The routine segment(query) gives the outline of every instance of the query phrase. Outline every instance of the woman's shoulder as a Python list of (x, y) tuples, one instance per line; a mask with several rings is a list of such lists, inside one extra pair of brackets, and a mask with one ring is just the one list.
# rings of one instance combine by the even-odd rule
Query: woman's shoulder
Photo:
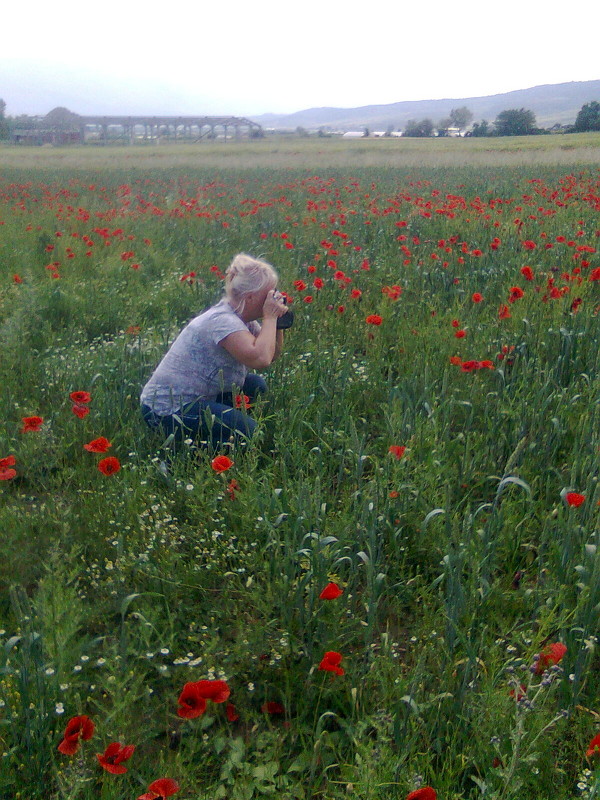
[(189, 323), (195, 326), (205, 324), (215, 317), (229, 316), (230, 315), (237, 316), (229, 304), (227, 304), (222, 300), (206, 308), (191, 320)]
[(242, 320), (235, 312), (226, 299), (220, 301), (203, 312), (192, 320), (189, 324), (198, 336), (206, 336), (217, 341), (234, 332), (243, 330), (247, 328), (246, 324)]

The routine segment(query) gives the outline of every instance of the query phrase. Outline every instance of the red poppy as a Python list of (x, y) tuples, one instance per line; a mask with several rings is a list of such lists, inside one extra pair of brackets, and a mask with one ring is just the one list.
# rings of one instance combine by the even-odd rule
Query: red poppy
[(99, 437), (83, 445), (84, 449), (90, 452), (99, 453), (106, 453), (111, 446), (111, 443), (104, 437)]
[(322, 289), (324, 285), (324, 282), (322, 278), (318, 277), (314, 279), (313, 283), (313, 287), (317, 289)]
[(466, 335), (466, 331), (463, 329), (459, 330), (457, 330), (455, 334), (455, 338), (464, 338)]
[(569, 492), (565, 494), (565, 500), (567, 504), (571, 507), (578, 507), (582, 505), (586, 499), (585, 495), (573, 492)]
[(136, 799), (138, 800), (162, 800), (178, 792), (180, 788), (176, 781), (169, 778), (161, 778), (151, 783), (148, 787), (148, 791)]
[(437, 800), (437, 795), (434, 789), (430, 786), (426, 786), (418, 789), (412, 792), (407, 795), (406, 800)]
[(240, 487), (238, 483), (235, 479), (231, 479), (226, 488), (227, 494), (230, 500), (235, 500), (236, 496), (236, 492), (240, 491)]
[(237, 394), (234, 399), (234, 407), (237, 409), (241, 409), (248, 410), (251, 406), (250, 399), (248, 395)]
[(591, 758), (589, 757), (596, 756), (600, 756), (600, 734), (597, 734), (591, 741), (588, 748), (586, 752), (586, 757)]
[(471, 360), (461, 363), (461, 370), (464, 372), (471, 372), (479, 368), (479, 362), (475, 360)]
[(308, 304), (313, 302), (313, 297), (310, 295), (306, 295), (303, 299), (305, 303), (309, 303)]
[(362, 294), (361, 290), (354, 288), (350, 293), (352, 298), (356, 299), (361, 298)]
[(74, 403), (83, 405), (89, 403), (91, 400), (91, 394), (86, 391), (75, 391), (70, 394), (70, 398)]
[(228, 721), (233, 722), (239, 720), (240, 716), (237, 712), (235, 706), (231, 703), (227, 703), (225, 711), (226, 711), (226, 716)]
[(403, 292), (403, 288), (398, 285), (393, 285), (391, 286), (386, 286), (382, 287), (382, 293), (386, 295), (389, 299), (395, 301), (399, 299)]
[(223, 703), (230, 697), (230, 689), (226, 681), (222, 680), (200, 680), (195, 683), (198, 693), (206, 700), (210, 700), (215, 703)]
[(510, 294), (508, 299), (510, 303), (514, 303), (516, 300), (521, 299), (524, 295), (524, 291), (520, 287), (514, 286), (509, 289)]
[(381, 325), (383, 320), (381, 316), (376, 314), (372, 314), (367, 316), (365, 320), (367, 324), (372, 325), (378, 326)]
[(275, 701), (266, 701), (261, 707), (261, 711), (272, 715), (279, 714), (284, 714), (285, 710), (284, 706), (280, 703)]
[(320, 593), (319, 598), (323, 600), (331, 600), (336, 599), (344, 593), (337, 584), (333, 582), (329, 582), (325, 587)]
[(536, 243), (530, 240), (525, 240), (523, 243), (523, 247), (528, 250), (534, 250), (536, 247)]
[(511, 317), (508, 306), (506, 305), (501, 305), (499, 309), (498, 316), (499, 319), (507, 319)]
[(127, 772), (127, 768), (121, 765), (121, 762), (128, 760), (132, 755), (135, 750), (135, 745), (129, 745), (123, 746), (118, 742), (113, 742), (107, 746), (103, 754), (96, 754), (98, 761), (104, 770), (112, 774), (123, 774)]
[(531, 281), (534, 279), (534, 274), (532, 268), (529, 266), (523, 266), (520, 271), (523, 276), (524, 276), (526, 280)]
[(98, 470), (106, 476), (109, 476), (114, 474), (120, 470), (120, 462), (116, 457), (112, 456), (103, 459), (99, 461), (97, 466)]
[(43, 423), (43, 418), (39, 416), (31, 416), (22, 418), (23, 426), (21, 430), (22, 433), (29, 432), (39, 432)]
[(205, 712), (207, 704), (207, 700), (200, 692), (196, 682), (187, 682), (184, 686), (182, 691), (178, 699), (178, 703), (179, 707), (177, 713), (181, 718), (192, 719), (199, 717)]
[(567, 651), (567, 647), (560, 642), (548, 644), (539, 655), (535, 669), (535, 674), (540, 674), (548, 667), (558, 664), (563, 658)]
[(338, 675), (344, 675), (345, 673), (344, 669), (340, 667), (342, 656), (340, 653), (333, 651), (329, 651), (325, 653), (319, 665), (318, 669), (320, 670), (332, 672)]
[(91, 739), (93, 735), (95, 726), (91, 719), (84, 715), (72, 717), (67, 723), (63, 737), (63, 739), (58, 746), (58, 750), (65, 755), (73, 755), (78, 749), (80, 739), (85, 740)]
[(72, 406), (72, 413), (81, 419), (88, 415), (90, 413), (90, 409), (85, 405), (76, 405), (78, 404)]
[(23, 279), (17, 274), (14, 274), (13, 277), (13, 282), (16, 284), (21, 284), (23, 283)]
[(400, 460), (404, 454), (407, 446), (389, 445), (388, 452), (393, 455), (396, 460)]
[(11, 455), (0, 459), (0, 481), (6, 480), (10, 480), (16, 476), (16, 470), (11, 468), (16, 464), (16, 459), (14, 455)]
[(211, 462), (211, 467), (215, 472), (220, 473), (226, 471), (232, 467), (234, 463), (230, 458), (224, 455), (219, 455), (214, 458)]
[(527, 688), (525, 684), (521, 683), (518, 689), (513, 688), (509, 692), (509, 696), (515, 698), (518, 702), (526, 696)]
[(461, 327), (460, 326), (460, 323), (458, 319), (453, 319), (451, 323), (452, 327), (457, 328)]
[(483, 297), (480, 293), (476, 292), (472, 294), (472, 300), (474, 303), (478, 303), (482, 302), (484, 298)]
[(296, 280), (293, 284), (297, 291), (304, 291), (306, 288), (306, 284), (304, 281), (300, 280)]
[(462, 361), (460, 357), (458, 356), (451, 356), (450, 359), (450, 363), (455, 366), (460, 366), (462, 365)]

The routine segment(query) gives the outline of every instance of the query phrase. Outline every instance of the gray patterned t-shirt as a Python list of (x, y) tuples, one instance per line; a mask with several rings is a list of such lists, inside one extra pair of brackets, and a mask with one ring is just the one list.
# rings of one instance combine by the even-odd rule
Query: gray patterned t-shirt
[(184, 406), (201, 398), (213, 401), (220, 393), (231, 391), (231, 386), (242, 387), (248, 370), (219, 344), (230, 334), (239, 331), (249, 330), (256, 337), (260, 331), (260, 326), (255, 320), (246, 324), (234, 311), (227, 300), (223, 299), (217, 304), (193, 319), (181, 332), (157, 367), (141, 393), (141, 403), (149, 407), (158, 415), (167, 415), (178, 411)]

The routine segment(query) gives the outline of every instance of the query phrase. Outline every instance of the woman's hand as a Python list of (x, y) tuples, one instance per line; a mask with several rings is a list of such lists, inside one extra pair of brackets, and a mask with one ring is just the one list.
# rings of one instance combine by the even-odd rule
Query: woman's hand
[(263, 319), (272, 318), (277, 319), (287, 312), (287, 306), (279, 299), (283, 296), (274, 290), (270, 290), (267, 294), (262, 310), (262, 315)]

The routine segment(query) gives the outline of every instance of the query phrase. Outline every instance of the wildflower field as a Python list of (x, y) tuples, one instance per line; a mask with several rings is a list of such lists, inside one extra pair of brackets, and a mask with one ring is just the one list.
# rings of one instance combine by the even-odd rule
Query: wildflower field
[[(526, 800), (600, 797), (600, 691), (599, 686), (600, 540), (600, 171), (593, 157), (578, 163), (525, 156), (520, 163), (363, 164), (356, 147), (329, 167), (321, 144), (316, 166), (270, 162), (266, 144), (259, 164), (243, 148), (212, 164), (190, 155), (151, 160), (147, 149), (68, 157), (66, 151), (0, 154), (0, 671), (0, 798), (28, 800), (157, 799), (214, 800), (374, 798)], [(270, 393), (249, 411), (260, 423), (249, 446), (212, 451), (190, 440), (178, 446), (146, 428), (139, 411), (139, 390), (185, 322), (221, 297), (223, 271), (240, 250), (265, 258), (275, 266), (296, 318), (281, 358), (265, 373)]]

